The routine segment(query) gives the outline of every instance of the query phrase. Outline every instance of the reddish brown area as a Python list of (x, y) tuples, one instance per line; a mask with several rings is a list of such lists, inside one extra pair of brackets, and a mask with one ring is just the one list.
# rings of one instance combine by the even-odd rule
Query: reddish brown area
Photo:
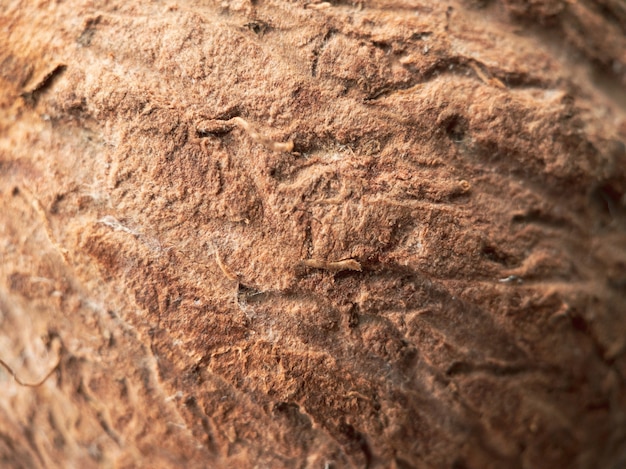
[[(622, 1), (393, 1), (313, 3), (268, 1), (126, 3), (128, 2), (5, 2), (0, 11), (0, 356), (26, 382), (35, 383), (60, 359), (57, 370), (38, 388), (19, 387), (8, 372), (0, 374), (0, 466), (5, 467), (174, 467), (615, 468), (626, 463), (626, 97), (626, 10)], [(294, 152), (272, 152), (270, 142), (294, 142)], [(255, 131), (232, 123), (239, 116)]]

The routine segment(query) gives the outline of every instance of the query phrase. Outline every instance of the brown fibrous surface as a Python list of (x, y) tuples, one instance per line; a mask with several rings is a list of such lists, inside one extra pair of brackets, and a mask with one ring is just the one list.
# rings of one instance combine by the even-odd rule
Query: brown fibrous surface
[(326, 2), (259, 0), (158, 2), (6, 1), (0, 8), (0, 358), (10, 369), (0, 371), (0, 466), (14, 468), (97, 467), (446, 468), (619, 468), (626, 463), (626, 8), (620, 0), (501, 0)]

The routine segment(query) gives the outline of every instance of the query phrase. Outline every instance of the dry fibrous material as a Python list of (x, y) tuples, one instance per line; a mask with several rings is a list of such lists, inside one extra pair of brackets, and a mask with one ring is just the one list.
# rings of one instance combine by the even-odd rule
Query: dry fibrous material
[(257, 131), (245, 120), (239, 117), (234, 117), (232, 121), (246, 131), (254, 141), (261, 143), (271, 150), (278, 152), (288, 152), (292, 151), (294, 146), (293, 141), (290, 140), (286, 142), (277, 142), (261, 134)]
[(34, 388), (40, 386), (53, 374), (60, 363), (60, 356), (55, 365), (42, 377), (37, 381), (33, 382), (29, 382), (22, 380), (11, 366), (7, 364), (4, 360), (0, 359), (0, 366), (6, 370), (13, 378), (18, 385), (25, 387), (30, 387)]
[(455, 1), (291, 2), (267, 1), (127, 3), (66, 0), (61, 2), (6, 1), (0, 8), (0, 326), (0, 459), (2, 467), (512, 468), (617, 468), (626, 463), (626, 126), (624, 88), (626, 72), (626, 14), (622, 1)]
[(347, 259), (336, 261), (327, 261), (316, 259), (305, 259), (301, 261), (304, 266), (336, 272), (345, 271), (345, 270), (362, 271), (361, 264), (357, 261), (353, 259)]

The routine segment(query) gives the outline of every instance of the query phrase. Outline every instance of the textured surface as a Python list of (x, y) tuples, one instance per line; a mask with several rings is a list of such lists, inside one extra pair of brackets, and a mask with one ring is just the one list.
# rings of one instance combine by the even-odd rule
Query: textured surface
[(617, 468), (626, 463), (626, 156), (625, 145), (626, 9), (621, 1), (403, 1), (307, 3), (230, 1), (158, 2), (127, 7), (126, 2), (2, 2), (0, 18), (0, 355), (24, 381), (35, 382), (60, 359), (58, 368), (42, 386), (20, 387), (7, 372), (0, 374), (0, 459), (2, 467), (290, 467)]

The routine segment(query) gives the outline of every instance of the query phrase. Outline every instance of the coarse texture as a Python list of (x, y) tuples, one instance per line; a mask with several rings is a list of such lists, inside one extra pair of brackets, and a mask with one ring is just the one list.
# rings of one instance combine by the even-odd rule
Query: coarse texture
[(626, 229), (625, 6), (617, 0), (389, 1), (321, 3), (237, 0), (228, 2), (4, 1), (0, 10), (0, 356), (24, 382), (34, 384), (59, 362), (51, 376), (40, 387), (22, 387), (4, 369), (0, 375), (0, 466), (14, 468), (96, 467), (447, 468), (618, 468), (626, 465)]

